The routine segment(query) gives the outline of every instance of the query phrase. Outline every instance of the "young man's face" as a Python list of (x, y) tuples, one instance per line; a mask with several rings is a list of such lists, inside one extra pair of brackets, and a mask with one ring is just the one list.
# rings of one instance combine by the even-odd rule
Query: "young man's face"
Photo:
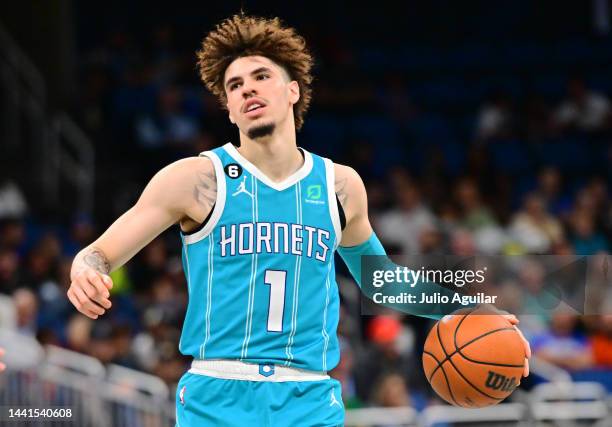
[(235, 59), (225, 71), (224, 82), (230, 121), (236, 124), (242, 133), (253, 139), (267, 136), (272, 134), (275, 128), (288, 119), (293, 122), (292, 108), (299, 98), (299, 84), (295, 81), (290, 81), (288, 74), (274, 62), (263, 56), (248, 56)]

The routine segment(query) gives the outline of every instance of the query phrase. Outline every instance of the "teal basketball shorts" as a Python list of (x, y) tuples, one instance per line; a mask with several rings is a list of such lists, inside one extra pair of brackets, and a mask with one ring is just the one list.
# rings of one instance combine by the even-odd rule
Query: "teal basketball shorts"
[(176, 427), (239, 426), (286, 427), (315, 427), (342, 426), (344, 422), (344, 409), (341, 396), (341, 383), (323, 374), (268, 364), (259, 365), (234, 361), (194, 361), (191, 369), (183, 375), (178, 384), (176, 396)]

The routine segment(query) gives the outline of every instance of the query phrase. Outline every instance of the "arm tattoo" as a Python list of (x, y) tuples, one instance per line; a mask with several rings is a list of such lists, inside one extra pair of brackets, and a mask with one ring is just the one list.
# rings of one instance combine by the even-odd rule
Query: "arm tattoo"
[(197, 203), (211, 209), (216, 202), (217, 190), (217, 185), (214, 170), (203, 172), (201, 171), (197, 173), (198, 180), (194, 189), (194, 198), (196, 199)]
[(347, 178), (339, 178), (337, 177), (335, 181), (335, 191), (338, 198), (341, 204), (344, 208), (346, 207), (346, 203), (348, 196), (346, 189)]
[(85, 264), (99, 272), (107, 275), (110, 271), (110, 264), (105, 254), (99, 248), (93, 247), (86, 253), (85, 252), (83, 259)]

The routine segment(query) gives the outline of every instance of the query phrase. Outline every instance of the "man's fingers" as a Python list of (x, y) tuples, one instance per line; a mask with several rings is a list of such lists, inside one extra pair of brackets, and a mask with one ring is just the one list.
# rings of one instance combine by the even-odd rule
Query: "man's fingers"
[(502, 316), (507, 319), (512, 325), (516, 325), (520, 322), (516, 316), (512, 314), (506, 314)]
[(73, 287), (72, 287), (68, 290), (67, 294), (68, 298), (78, 311), (90, 318), (94, 319), (98, 319), (98, 315), (84, 308), (84, 304), (77, 298), (75, 290), (77, 288)]
[(101, 307), (92, 302), (82, 289), (75, 287), (73, 291), (76, 298), (80, 304), (80, 311), (84, 314), (91, 318), (96, 319), (100, 315), (104, 314), (105, 310)]
[(78, 306), (78, 301), (74, 295), (72, 287), (67, 291), (67, 295), (71, 303), (76, 307)]
[(88, 281), (96, 290), (99, 294), (107, 298), (111, 295), (110, 294), (100, 274), (95, 272), (91, 271), (87, 276)]
[(530, 358), (532, 354), (529, 342), (524, 336), (521, 330), (516, 326), (515, 327), (514, 325), (515, 329), (523, 341), (525, 348), (525, 354), (527, 358)]
[(529, 359), (527, 358), (525, 358), (525, 363), (524, 368), (523, 377), (525, 377), (529, 376)]
[(104, 284), (107, 288), (108, 290), (112, 289), (113, 285), (113, 282), (109, 275), (103, 274), (101, 274), (101, 277)]
[[(81, 304), (79, 301), (76, 297), (72, 288), (70, 288), (67, 293), (67, 295), (69, 299), (74, 306), (78, 310), (89, 317), (93, 317), (90, 315), (82, 312)], [(97, 317), (98, 316), (94, 317), (97, 318)]]
[(103, 308), (107, 310), (111, 308), (112, 306), (112, 304), (110, 300), (99, 297), (96, 300)]
[[(108, 298), (108, 291), (99, 279), (99, 287), (96, 287), (90, 283), (83, 283), (82, 288), (89, 299), (96, 302), (106, 309), (110, 308), (112, 304)], [(100, 287), (103, 287), (102, 292), (104, 293), (100, 293)]]

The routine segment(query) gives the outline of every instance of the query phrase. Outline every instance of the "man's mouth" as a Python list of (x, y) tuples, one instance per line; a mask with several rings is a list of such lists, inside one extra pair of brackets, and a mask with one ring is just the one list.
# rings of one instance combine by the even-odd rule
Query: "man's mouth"
[(264, 106), (263, 104), (255, 103), (253, 104), (252, 104), (247, 108), (246, 112), (249, 112), (260, 108)]
[(261, 101), (257, 98), (252, 98), (247, 100), (242, 108), (243, 113), (248, 113), (262, 108), (266, 106), (266, 104), (262, 101)]
[(262, 104), (252, 104), (246, 109), (245, 113), (244, 113), (246, 117), (251, 118), (255, 118), (261, 115), (265, 112), (266, 105)]

